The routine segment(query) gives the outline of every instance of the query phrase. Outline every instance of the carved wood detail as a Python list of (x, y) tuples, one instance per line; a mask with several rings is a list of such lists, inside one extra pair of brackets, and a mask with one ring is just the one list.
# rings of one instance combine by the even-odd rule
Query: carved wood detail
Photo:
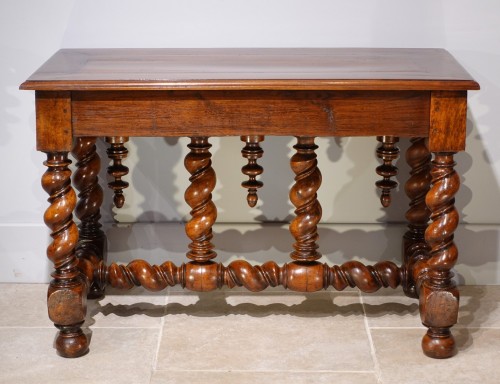
[(301, 292), (311, 292), (332, 287), (340, 291), (348, 287), (357, 287), (364, 292), (374, 292), (383, 287), (397, 288), (401, 281), (401, 270), (394, 263), (387, 261), (380, 262), (372, 266), (366, 266), (356, 261), (350, 261), (338, 266), (330, 266), (317, 262), (306, 262), (296, 261), (285, 264), (281, 267), (273, 261), (255, 266), (244, 260), (237, 260), (232, 262), (227, 266), (212, 261), (204, 263), (191, 262), (177, 266), (169, 261), (159, 265), (151, 265), (143, 260), (135, 260), (126, 265), (111, 264), (108, 268), (107, 281), (111, 286), (121, 289), (130, 289), (136, 286), (142, 286), (151, 291), (159, 291), (171, 286), (180, 285), (184, 288), (197, 291), (210, 291), (225, 286), (232, 288), (242, 286), (251, 291), (256, 292), (261, 291), (270, 286), (275, 287), (281, 285), (288, 289)]
[(114, 192), (114, 203), (117, 208), (122, 208), (125, 201), (123, 190), (129, 186), (129, 183), (123, 180), (122, 177), (126, 176), (129, 172), (129, 168), (125, 166), (122, 162), (128, 155), (128, 150), (124, 144), (130, 139), (128, 137), (115, 136), (111, 137), (106, 137), (106, 142), (110, 145), (107, 151), (108, 157), (112, 160), (112, 164), (107, 169), (108, 174), (115, 179), (107, 184)]
[[(105, 260), (106, 244), (106, 237), (104, 233), (101, 229), (101, 225), (99, 221), (101, 217), (100, 210), (103, 200), (103, 191), (98, 182), (98, 175), (101, 165), (100, 158), (96, 151), (96, 137), (80, 137), (75, 139), (72, 154), (77, 161), (76, 168), (73, 178), (73, 185), (79, 191), (75, 214), (80, 221), (79, 227), (79, 239), (76, 251), (77, 257), (88, 259), (92, 264), (97, 265), (101, 260)], [(90, 287), (89, 298), (95, 298), (102, 297), (104, 293), (104, 288), (94, 284)]]
[(263, 173), (263, 167), (257, 164), (257, 160), (262, 157), (264, 152), (259, 143), (264, 140), (264, 136), (241, 136), (241, 140), (247, 143), (241, 152), (243, 157), (248, 159), (248, 164), (242, 167), (242, 173), (250, 178), (246, 181), (242, 182), (242, 187), (248, 189), (247, 202), (250, 207), (255, 207), (258, 200), (257, 190), (263, 186), (263, 182), (257, 180), (255, 178)]
[(78, 260), (74, 253), (78, 240), (78, 228), (74, 222), (72, 213), (76, 205), (76, 195), (71, 185), (71, 173), (69, 166), (71, 162), (68, 158), (68, 152), (49, 152), (44, 165), (48, 168), (42, 177), (42, 187), (49, 195), (49, 200), (50, 205), (45, 212), (44, 217), (45, 224), (50, 228), (52, 240), (47, 249), (47, 256), (54, 265), (53, 278), (49, 286), (47, 299), (49, 316), (59, 330), (55, 343), (57, 352), (63, 357), (77, 357), (86, 353), (88, 349), (88, 340), (81, 330), (81, 326), (85, 320), (87, 285), (85, 278), (78, 270)]
[(451, 152), (437, 152), (431, 164), (432, 186), (426, 196), (426, 203), (431, 213), (431, 222), (425, 232), (425, 239), (430, 248), (430, 257), (425, 263), (425, 267), (414, 272), (414, 277), (419, 278), (423, 276), (417, 283), (420, 287), (420, 311), (423, 324), (427, 326), (428, 330), (422, 341), (423, 352), (428, 356), (436, 358), (445, 358), (453, 356), (457, 352), (454, 338), (449, 329), (457, 322), (459, 294), (451, 270), (454, 266), (458, 257), (458, 250), (453, 240), (455, 231), (459, 222), (459, 215), (454, 205), (455, 197), (460, 185), (460, 179), (454, 169), (455, 163)]
[(317, 198), (317, 191), (321, 185), (322, 177), (317, 165), (315, 150), (319, 147), (314, 144), (314, 137), (297, 137), (297, 143), (293, 148), (297, 151), (292, 157), (290, 163), (292, 169), (296, 175), (295, 182), (290, 191), (290, 199), (292, 203), (296, 208), (295, 213), (296, 217), (290, 224), (290, 231), (296, 241), (293, 246), (295, 250), (291, 253), (290, 257), (295, 260), (310, 261), (318, 260), (322, 256), (317, 250), (318, 246), (316, 242), (318, 238), (317, 225), (321, 219), (322, 211), (321, 206)]
[(191, 184), (187, 188), (184, 196), (187, 203), (192, 209), (190, 213), (192, 218), (187, 222), (185, 227), (187, 236), (192, 240), (189, 246), (190, 250), (187, 254), (187, 257), (194, 261), (205, 262), (217, 256), (212, 243), (212, 227), (215, 222), (217, 215), (217, 210), (215, 205), (212, 200), (212, 192), (216, 184), (216, 176), (211, 164), (211, 155), (210, 151), (211, 145), (208, 141), (208, 137), (191, 137), (191, 143), (187, 145), (191, 151), (185, 157), (184, 164), (191, 176), (189, 180)]
[(376, 168), (376, 173), (384, 178), (376, 182), (376, 186), (382, 191), (380, 199), (383, 207), (388, 207), (391, 203), (391, 190), (396, 188), (398, 184), (396, 181), (391, 179), (391, 178), (396, 176), (398, 172), (398, 168), (392, 163), (399, 157), (400, 149), (396, 146), (399, 138), (395, 136), (377, 136), (377, 140), (382, 144), (376, 149), (377, 157), (383, 161), (383, 164)]
[[(406, 160), (411, 169), (409, 178), (405, 185), (405, 191), (410, 200), (408, 211), (406, 213), (406, 218), (408, 222), (408, 229), (403, 238), (403, 257), (405, 276), (403, 287), (406, 294), (411, 297), (419, 297), (416, 291), (415, 280), (413, 277), (414, 272), (428, 257), (429, 247), (425, 240), (424, 234), (429, 222), (430, 212), (425, 201), (426, 195), (430, 188), (431, 184), (431, 154), (427, 146), (425, 138), (411, 138), (411, 144), (406, 153)], [(417, 276), (422, 272), (416, 272)]]

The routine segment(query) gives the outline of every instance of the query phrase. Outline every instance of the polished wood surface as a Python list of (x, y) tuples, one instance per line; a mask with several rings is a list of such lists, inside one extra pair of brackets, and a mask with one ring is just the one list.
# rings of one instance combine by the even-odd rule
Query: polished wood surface
[(49, 196), (49, 206), (44, 213), (44, 222), (51, 231), (52, 240), (47, 249), (47, 256), (54, 266), (53, 278), (50, 282), (47, 295), (48, 314), (50, 319), (59, 330), (55, 342), (57, 352), (64, 357), (79, 357), (88, 351), (89, 341), (81, 328), (86, 316), (86, 303), (89, 284), (85, 277), (78, 269), (78, 261), (75, 252), (79, 236), (78, 229), (74, 222), (72, 213), (76, 206), (76, 194), (71, 185), (71, 171), (69, 167), (68, 152), (47, 154), (47, 159), (44, 164), (48, 168), (42, 177), (42, 186)]
[(260, 145), (260, 143), (264, 140), (264, 136), (253, 136), (249, 135), (247, 136), (241, 136), (241, 140), (245, 143), (245, 147), (241, 150), (242, 156), (248, 160), (248, 163), (240, 169), (244, 175), (248, 176), (248, 180), (242, 182), (241, 185), (248, 190), (247, 201), (249, 207), (255, 207), (258, 200), (257, 190), (263, 187), (263, 182), (256, 179), (256, 178), (263, 173), (263, 167), (258, 164), (257, 160), (263, 156), (264, 152)]
[[(48, 294), (49, 316), (59, 330), (55, 345), (59, 354), (68, 357), (80, 356), (88, 351), (89, 341), (81, 329), (86, 313), (86, 298), (102, 296), (107, 285), (126, 290), (138, 285), (155, 292), (177, 284), (192, 291), (210, 291), (223, 287), (244, 287), (253, 292), (280, 285), (297, 292), (312, 292), (331, 287), (340, 290), (354, 286), (365, 292), (401, 285), (408, 296), (420, 299), (421, 320), (428, 330), (421, 343), (425, 354), (434, 358), (452, 357), (457, 351), (451, 328), (457, 321), (459, 293), (452, 279), (458, 252), (452, 238), (459, 222), (453, 199), (459, 188), (459, 178), (455, 170), (454, 154), (465, 149), (467, 92), (480, 87), (448, 52), (440, 49), (344, 49), (83, 49), (59, 51), (20, 87), (36, 91), (37, 149), (47, 153), (47, 169), (41, 182), (50, 199), (44, 219), (54, 238), (46, 253), (55, 266)], [(403, 265), (383, 260), (372, 266), (353, 261), (331, 266), (322, 262), (317, 227), (321, 219), (321, 206), (317, 195), (323, 179), (317, 162), (315, 138), (321, 136), (375, 136), (380, 144), (375, 152), (383, 164), (376, 169), (382, 204), (387, 207), (396, 188), (398, 141), (412, 138), (405, 157), (412, 171), (404, 189), (410, 200), (407, 231), (403, 239)], [(183, 162), (191, 180), (184, 197), (191, 210), (185, 229), (190, 242), (186, 255), (191, 260), (178, 266), (169, 261), (154, 266), (143, 260), (133, 260), (128, 264), (106, 263), (105, 238), (99, 222), (103, 194), (98, 178), (100, 163), (95, 141), (100, 137), (109, 143), (108, 155), (111, 161), (108, 170), (117, 208), (124, 204), (123, 190), (127, 187), (126, 141), (133, 136), (190, 137), (189, 151)], [(296, 143), (290, 163), (295, 179), (288, 196), (296, 211), (289, 230), (294, 240), (288, 264), (279, 265), (272, 260), (257, 266), (240, 259), (224, 265), (213, 260), (217, 256), (212, 229), (218, 213), (211, 196), (217, 181), (211, 158), (210, 136), (239, 136), (245, 143), (241, 153), (248, 163), (241, 169), (246, 178), (241, 185), (248, 190), (247, 203), (252, 207), (258, 203), (257, 190), (264, 185), (256, 178), (265, 171), (256, 161), (265, 154), (260, 145), (266, 135), (296, 136)], [(72, 187), (69, 150), (77, 161)], [(79, 222), (78, 229), (73, 219), (73, 210)], [(79, 192), (77, 203), (73, 185)]]
[(22, 89), (37, 90), (158, 90), (181, 89), (208, 90), (223, 89), (241, 90), (260, 89), (301, 90), (305, 89), (318, 90), (457, 90), (478, 89), (478, 85), (447, 51), (440, 49), (317, 48), (261, 49), (230, 49), (61, 49), (22, 85)]
[(112, 136), (117, 134), (117, 126), (122, 136), (197, 136), (201, 130), (211, 136), (286, 135), (298, 136), (306, 134), (317, 136), (375, 136), (381, 133), (402, 137), (427, 136), (430, 122), (429, 117), (430, 103), (429, 92), (419, 91), (351, 91), (341, 92), (319, 91), (251, 91), (124, 91), (72, 92), (72, 111), (73, 133), (78, 136)]
[[(77, 191), (79, 191), (77, 204), (74, 211), (75, 215), (79, 220), (79, 240), (76, 249), (76, 254), (79, 259), (86, 259), (95, 267), (100, 261), (105, 260), (106, 252), (106, 237), (101, 228), (100, 220), (101, 216), (100, 212), (100, 208), (103, 202), (103, 190), (99, 183), (98, 176), (101, 166), (101, 161), (96, 149), (96, 137), (79, 137), (75, 139), (73, 150), (71, 153), (76, 160), (76, 169), (73, 175), (73, 185)], [(90, 285), (89, 297), (95, 298), (103, 296), (104, 292), (104, 286), (95, 284)]]
[(110, 145), (107, 150), (107, 154), (112, 163), (107, 169), (107, 173), (113, 180), (108, 183), (108, 187), (113, 190), (114, 194), (113, 202), (117, 208), (122, 208), (125, 202), (124, 189), (128, 188), (129, 183), (121, 178), (125, 177), (129, 172), (128, 167), (123, 164), (123, 160), (127, 158), (128, 154), (128, 150), (125, 145), (129, 141), (128, 137), (119, 136), (119, 137), (114, 136), (112, 137), (106, 137), (106, 142)]

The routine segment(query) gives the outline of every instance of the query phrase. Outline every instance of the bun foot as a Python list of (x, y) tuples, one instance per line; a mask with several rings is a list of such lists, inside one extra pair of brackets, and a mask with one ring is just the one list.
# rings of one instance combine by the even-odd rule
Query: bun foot
[(455, 355), (457, 351), (455, 340), (450, 330), (446, 328), (447, 329), (429, 329), (422, 339), (422, 348), (425, 355), (432, 358), (441, 359), (449, 358)]
[(57, 335), (55, 342), (55, 347), (59, 355), (66, 358), (74, 358), (82, 356), (86, 354), (89, 350), (89, 341), (87, 337), (79, 327), (78, 329), (68, 330), (61, 329), (61, 330)]

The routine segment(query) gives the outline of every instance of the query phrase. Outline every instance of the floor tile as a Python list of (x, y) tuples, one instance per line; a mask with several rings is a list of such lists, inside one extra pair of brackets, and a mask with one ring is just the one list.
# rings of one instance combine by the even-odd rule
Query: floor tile
[(375, 347), (375, 351), (381, 373), (381, 379), (384, 384), (398, 384), (402, 383), (409, 384), (440, 384), (444, 383), (465, 384), (473, 383), (490, 384), (498, 384), (500, 376), (500, 370), (498, 362), (500, 358), (500, 329), (459, 328), (454, 330), (454, 333), (459, 351), (457, 355), (449, 359), (439, 360), (425, 357), (421, 350), (421, 340), (424, 333), (419, 329), (371, 329), (372, 337)]
[(83, 384), (115, 383), (126, 384), (145, 384), (150, 382), (152, 362), (157, 348), (158, 331), (151, 329), (95, 329), (92, 333), (92, 340), (90, 353), (77, 359), (67, 359), (57, 356), (52, 346), (54, 341), (55, 329), (41, 328), (27, 328), (23, 329), (5, 328), (0, 328), (0, 384), (56, 384), (60, 383)]
[(495, 327), (500, 328), (500, 286), (460, 286), (460, 298), (459, 317), (457, 327)]
[(53, 328), (53, 323), (49, 320), (47, 310), (47, 294), (48, 284), (0, 284), (0, 307), (2, 310), (2, 316), (0, 316), (0, 327), (49, 327)]
[(329, 384), (333, 383), (338, 384), (377, 384), (377, 379), (374, 373), (342, 372), (224, 372), (202, 371), (157, 371), (153, 373), (151, 384), (190, 384), (194, 383), (213, 384), (232, 384), (236, 383), (241, 384), (269, 383), (276, 384)]
[(320, 292), (308, 295), (275, 293), (247, 294), (232, 295), (223, 291), (204, 294), (191, 294), (170, 296), (156, 368), (160, 370), (216, 370), (231, 371), (235, 370), (278, 371), (296, 370), (301, 371), (365, 371), (374, 369), (361, 306), (358, 295), (353, 293)]
[(374, 293), (369, 294), (361, 293), (364, 308), (366, 313), (367, 320), (370, 327), (412, 327), (423, 328), (419, 314), (419, 304), (418, 299), (410, 298), (406, 296), (401, 288), (396, 289), (382, 289)]
[(106, 296), (102, 299), (88, 301), (87, 316), (85, 326), (89, 326), (93, 328), (106, 327), (160, 327), (165, 313), (167, 296), (166, 292), (148, 292), (140, 286), (129, 291), (120, 291), (109, 289), (106, 292)]

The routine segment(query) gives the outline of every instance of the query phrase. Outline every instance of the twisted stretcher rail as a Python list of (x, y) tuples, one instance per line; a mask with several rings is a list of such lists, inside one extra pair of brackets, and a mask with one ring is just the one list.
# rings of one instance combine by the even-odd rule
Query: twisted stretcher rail
[(130, 289), (136, 286), (142, 286), (151, 291), (159, 291), (171, 286), (180, 285), (184, 288), (195, 291), (211, 291), (224, 286), (231, 288), (242, 287), (254, 292), (262, 291), (268, 287), (282, 286), (293, 291), (306, 292), (312, 292), (327, 288), (331, 286), (337, 290), (342, 290), (348, 287), (357, 287), (364, 292), (374, 292), (383, 287), (397, 288), (402, 282), (402, 270), (395, 263), (388, 261), (383, 261), (371, 266), (367, 266), (357, 261), (350, 261), (340, 265), (329, 266), (325, 263), (294, 261), (280, 266), (272, 260), (261, 265), (251, 265), (248, 261), (242, 260), (233, 261), (226, 266), (211, 261), (202, 263), (196, 262), (184, 263), (177, 267), (173, 262), (168, 261), (160, 265), (152, 265), (143, 260), (135, 260), (126, 265), (121, 265), (113, 263), (108, 266), (101, 262), (94, 269), (86, 259), (80, 259), (80, 268), (89, 280), (95, 281), (102, 286), (107, 284), (119, 289)]

